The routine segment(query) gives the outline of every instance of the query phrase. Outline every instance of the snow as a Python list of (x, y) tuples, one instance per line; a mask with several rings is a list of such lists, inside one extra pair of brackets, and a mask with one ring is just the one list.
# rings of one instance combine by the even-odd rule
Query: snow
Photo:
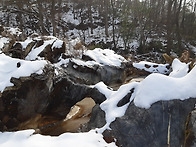
[(26, 48), (31, 41), (32, 43), (33, 39), (29, 37), (24, 41), (22, 42), (18, 42), (21, 43), (23, 49), (27, 49)]
[(61, 56), (59, 59), (59, 62), (55, 63), (54, 66), (57, 67), (61, 67), (62, 66), (67, 67), (68, 64), (70, 60), (69, 58), (65, 59), (64, 60)]
[(127, 60), (123, 57), (119, 55), (115, 54), (113, 50), (105, 49), (95, 48), (97, 49), (91, 50), (87, 50), (84, 54), (92, 58), (95, 61), (84, 61), (80, 59), (71, 58), (67, 59), (63, 59), (62, 57), (59, 58), (59, 62), (55, 64), (56, 67), (60, 67), (62, 64), (65, 68), (69, 62), (70, 61), (76, 64), (74, 67), (74, 68), (78, 68), (77, 67), (76, 65), (81, 66), (85, 66), (90, 68), (94, 66), (94, 65), (105, 66), (103, 65), (115, 66), (120, 67), (122, 62), (126, 62)]
[(146, 108), (146, 109), (151, 107), (150, 106), (154, 103), (158, 101), (165, 100), (170, 100), (177, 99), (184, 100), (193, 97), (193, 98), (196, 97), (196, 93), (195, 89), (196, 83), (196, 76), (195, 78), (196, 71), (196, 67), (194, 67), (188, 74), (183, 77), (179, 78), (171, 77), (155, 73), (150, 75), (142, 81), (138, 87), (134, 101), (135, 105), (139, 107)]
[(63, 41), (61, 40), (57, 40), (53, 43), (52, 48), (52, 49), (57, 48), (61, 48), (63, 45)]
[(105, 111), (106, 115), (105, 115), (107, 124), (106, 122), (105, 126), (97, 130), (101, 133), (106, 129), (110, 129), (109, 127), (110, 123), (114, 121), (117, 117), (120, 117), (124, 115), (127, 108), (129, 104), (133, 99), (133, 94), (131, 98), (130, 97), (130, 102), (125, 105), (121, 107), (118, 107), (117, 105), (119, 101), (129, 93), (132, 89), (137, 87), (138, 83), (136, 82), (129, 83), (121, 86), (117, 91), (112, 91), (114, 90), (108, 89), (108, 87), (102, 82), (100, 82), (94, 86), (96, 88), (102, 93), (106, 96), (107, 99), (100, 105), (101, 109)]
[(169, 69), (166, 67), (170, 65), (168, 64), (159, 64), (145, 61), (141, 61), (138, 63), (133, 63), (133, 65), (135, 68), (147, 71), (151, 73), (156, 73), (167, 74), (169, 73)]
[(3, 48), (6, 43), (9, 43), (9, 38), (3, 37), (1, 37), (0, 40), (0, 50)]
[[(187, 68), (188, 64), (182, 63), (177, 59), (174, 59), (172, 66), (173, 72), (169, 76), (158, 73), (153, 73), (146, 77), (143, 81), (139, 82), (133, 82), (123, 85), (116, 91), (111, 90), (102, 82), (99, 83), (94, 86), (96, 88), (102, 93), (106, 96), (107, 99), (100, 105), (101, 109), (105, 111), (106, 122), (107, 122), (105, 126), (102, 128), (96, 129), (101, 133), (106, 129), (110, 129), (109, 126), (117, 117), (119, 117), (123, 116), (130, 102), (134, 102), (134, 104), (138, 107), (147, 109), (151, 107), (152, 104), (157, 102), (160, 101), (164, 101), (177, 99), (184, 100), (190, 98), (196, 98), (196, 93), (195, 89), (196, 85), (196, 76), (195, 78), (196, 71), (196, 67), (195, 67), (188, 73), (183, 70), (187, 70)], [(133, 89), (134, 89), (129, 102), (123, 106), (119, 107), (117, 107), (118, 102), (132, 90)]]
[(7, 31), (12, 35), (14, 35), (19, 36), (21, 33), (22, 35), (22, 33), (19, 28), (8, 28), (10, 27), (6, 28), (9, 29)]
[[(14, 84), (10, 82), (11, 77), (17, 78), (21, 77), (25, 77), (29, 76), (33, 73), (41, 74), (42, 72), (42, 70), (47, 63), (46, 61), (28, 61), (12, 58), (4, 54), (0, 54), (0, 91), (3, 92), (6, 87), (13, 86)], [(18, 65), (20, 67), (17, 67), (17, 63)]]
[(183, 63), (178, 60), (179, 59), (174, 59), (172, 63), (172, 72), (168, 75), (171, 77), (181, 77), (185, 76), (188, 72), (189, 68), (189, 64)]
[(34, 135), (34, 130), (23, 130), (25, 131), (11, 132), (7, 132), (1, 133), (0, 131), (0, 146), (3, 147), (58, 147), (66, 147), (64, 146), (71, 147), (71, 146), (78, 147), (116, 147), (115, 143), (113, 143), (107, 144), (104, 140), (102, 135), (95, 132), (96, 131), (92, 131), (85, 133), (65, 133), (57, 137), (46, 136), (40, 135), (38, 134)]
[(62, 17), (62, 18), (65, 22), (74, 24), (75, 25), (79, 25), (80, 23), (79, 19), (77, 18), (78, 19), (74, 19), (74, 13), (73, 15), (72, 11), (68, 11), (68, 12), (63, 14)]
[(104, 49), (96, 48), (93, 50), (88, 50), (83, 54), (87, 56), (88, 56), (94, 60), (95, 61), (101, 64), (105, 65), (114, 66), (118, 66), (120, 67), (122, 62), (125, 62), (126, 60), (125, 58), (117, 54), (116, 55), (114, 51), (109, 49)]
[(95, 65), (102, 65), (94, 61), (85, 61), (78, 59), (73, 59), (75, 58), (71, 59), (71, 61), (78, 65), (83, 66), (91, 67)]
[[(37, 56), (44, 50), (46, 46), (51, 45), (57, 40), (57, 38), (52, 36), (47, 36), (48, 40), (44, 41), (43, 45), (40, 46), (36, 48), (32, 48), (32, 49), (26, 57), (25, 60), (35, 60), (40, 57)], [(37, 40), (41, 40), (41, 39), (39, 36), (38, 38), (34, 38), (34, 41), (36, 39)], [(59, 45), (59, 42), (57, 42), (57, 45)]]

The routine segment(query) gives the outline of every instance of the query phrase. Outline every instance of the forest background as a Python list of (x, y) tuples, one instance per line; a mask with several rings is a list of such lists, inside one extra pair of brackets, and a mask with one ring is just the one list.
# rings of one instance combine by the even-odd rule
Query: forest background
[[(0, 6), (0, 24), (4, 26), (17, 27), (28, 36), (29, 35), (36, 32), (42, 35), (51, 35), (65, 39), (71, 39), (79, 37), (85, 45), (91, 49), (97, 47), (110, 48), (116, 51), (126, 54), (132, 51), (142, 54), (151, 51), (165, 52), (170, 55), (172, 51), (179, 55), (180, 55), (184, 49), (191, 49), (192, 46), (196, 46), (196, 4), (195, 0), (41, 0), (0, 0), (1, 5)], [(133, 42), (137, 42), (137, 46), (133, 46)], [(95, 36), (98, 34), (102, 34), (99, 36)]]

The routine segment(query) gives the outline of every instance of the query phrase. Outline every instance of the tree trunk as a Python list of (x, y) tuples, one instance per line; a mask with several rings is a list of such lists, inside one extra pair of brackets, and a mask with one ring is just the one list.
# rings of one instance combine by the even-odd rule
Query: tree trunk
[(182, 52), (181, 37), (180, 29), (179, 22), (179, 16), (182, 4), (182, 0), (180, 0), (176, 15), (175, 21), (176, 23), (176, 33), (178, 44), (178, 52), (180, 56)]
[(105, 14), (104, 14), (105, 28), (105, 34), (107, 38), (109, 36), (108, 29), (109, 24), (108, 23), (108, 0), (104, 0), (104, 10)]
[(169, 56), (171, 51), (172, 45), (172, 36), (171, 38), (172, 32), (172, 20), (171, 22), (172, 18), (172, 13), (171, 12), (173, 11), (171, 11), (173, 3), (173, 0), (168, 0), (167, 15), (167, 21), (166, 25), (167, 31), (167, 38), (166, 36), (167, 40), (167, 45), (166, 52)]
[(56, 21), (55, 16), (56, 12), (55, 7), (55, 0), (52, 0), (51, 7), (51, 20), (53, 31), (53, 36), (56, 36)]
[(116, 38), (115, 35), (116, 37), (115, 32), (115, 15), (114, 2), (115, 1), (111, 0), (112, 14), (112, 34), (114, 49), (118, 48), (117, 47), (116, 39), (114, 38)]
[(46, 32), (44, 27), (44, 23), (43, 20), (44, 22), (43, 17), (44, 19), (42, 12), (43, 14), (43, 9), (42, 2), (40, 1), (38, 1), (38, 13), (40, 28), (40, 32), (44, 35), (46, 35)]

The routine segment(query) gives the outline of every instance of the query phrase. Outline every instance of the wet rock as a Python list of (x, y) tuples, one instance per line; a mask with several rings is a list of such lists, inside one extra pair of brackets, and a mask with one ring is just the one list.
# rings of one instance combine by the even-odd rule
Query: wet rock
[(45, 135), (49, 135), (48, 134), (56, 136), (61, 134), (65, 132), (80, 132), (81, 129), (80, 129), (82, 125), (88, 122), (90, 118), (92, 110), (95, 104), (94, 100), (91, 98), (86, 98), (81, 101), (77, 102), (76, 105), (72, 106), (70, 111), (67, 115), (65, 119), (62, 120), (57, 122), (58, 123), (53, 123), (53, 127), (40, 127), (40, 133)]

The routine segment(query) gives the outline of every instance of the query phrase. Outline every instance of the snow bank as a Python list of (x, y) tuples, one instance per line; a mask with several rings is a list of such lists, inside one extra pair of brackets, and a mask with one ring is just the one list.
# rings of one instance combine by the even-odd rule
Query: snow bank
[(121, 66), (121, 63), (126, 61), (127, 60), (123, 57), (117, 54), (114, 54), (116, 53), (112, 50), (106, 49), (95, 48), (97, 49), (92, 50), (88, 50), (83, 54), (89, 56), (91, 58), (95, 61), (99, 63), (104, 65), (115, 66)]
[(167, 74), (169, 73), (169, 69), (166, 67), (170, 65), (168, 64), (160, 64), (144, 61), (142, 61), (138, 63), (133, 63), (133, 65), (135, 68), (147, 71), (151, 73), (156, 73)]
[(104, 140), (102, 135), (95, 132), (96, 131), (92, 131), (85, 133), (65, 133), (57, 137), (46, 136), (38, 135), (40, 134), (33, 135), (34, 130), (24, 130), (26, 131), (10, 132), (0, 133), (0, 146), (3, 147), (58, 147), (72, 147), (70, 146), (77, 147), (116, 147), (115, 143), (113, 143), (107, 144)]
[(15, 77), (16, 78), (29, 76), (33, 73), (41, 74), (42, 72), (42, 70), (47, 63), (46, 61), (28, 61), (12, 58), (4, 54), (0, 54), (0, 91), (3, 92), (3, 91), (6, 87), (13, 86), (14, 84), (10, 82), (11, 77)]
[(179, 59), (174, 59), (172, 63), (172, 72), (168, 75), (171, 77), (178, 77), (179, 78), (185, 76), (188, 72), (189, 68), (189, 64), (183, 63), (178, 60)]
[(183, 77), (179, 78), (171, 77), (159, 74), (152, 74), (150, 75), (141, 82), (137, 89), (136, 96), (134, 100), (135, 105), (139, 107), (146, 108), (148, 108), (154, 103), (161, 100), (170, 100), (177, 99), (184, 100), (192, 97), (195, 98), (196, 98), (196, 89), (195, 91), (196, 83), (196, 67), (194, 67), (188, 74)]

